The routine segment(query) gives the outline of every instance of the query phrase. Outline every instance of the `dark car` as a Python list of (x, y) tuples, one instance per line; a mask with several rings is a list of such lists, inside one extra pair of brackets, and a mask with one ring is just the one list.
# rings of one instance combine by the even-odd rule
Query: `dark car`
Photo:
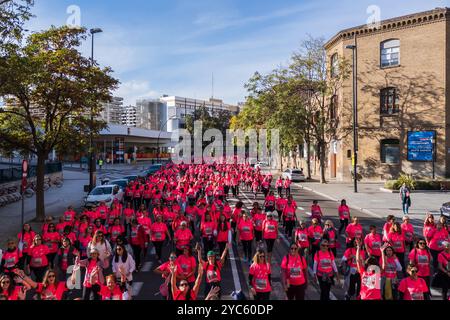
[(128, 180), (128, 182), (134, 181), (138, 179), (138, 175), (129, 175), (131, 176), (126, 176), (121, 178), (124, 179)]
[(448, 218), (450, 218), (450, 202), (446, 202), (448, 203), (444, 203), (440, 209), (440, 211), (441, 215), (446, 216)]
[(139, 177), (143, 177), (146, 178), (151, 175), (157, 172), (161, 169), (163, 165), (161, 164), (156, 164), (152, 165), (148, 168), (145, 170), (141, 171), (138, 175)]

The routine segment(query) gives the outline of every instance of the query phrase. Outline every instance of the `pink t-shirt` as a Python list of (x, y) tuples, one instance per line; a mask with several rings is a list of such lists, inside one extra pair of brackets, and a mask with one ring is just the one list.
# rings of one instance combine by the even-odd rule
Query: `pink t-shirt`
[(408, 258), (409, 260), (414, 262), (418, 269), (418, 276), (425, 277), (429, 276), (430, 274), (430, 267), (431, 257), (429, 252), (425, 249), (418, 249), (414, 248), (409, 254)]
[(253, 240), (253, 229), (254, 231), (253, 222), (250, 220), (246, 220), (248, 221), (241, 220), (238, 226), (240, 240), (247, 241)]
[(153, 242), (160, 241), (164, 241), (166, 238), (166, 234), (168, 229), (166, 224), (162, 222), (154, 222), (150, 228), (151, 232), (151, 241), (155, 241)]
[(250, 266), (249, 273), (251, 275), (253, 275), (252, 284), (252, 285), (256, 292), (270, 292), (271, 290), (271, 286), (269, 280), (269, 276), (271, 273), (271, 269), (269, 264), (267, 263), (262, 263), (258, 264), (254, 263)]
[(305, 283), (305, 277), (304, 270), (307, 269), (307, 266), (305, 258), (299, 255), (295, 257), (289, 254), (289, 260), (287, 255), (282, 259), (281, 267), (286, 274), (288, 280), (290, 285), (301, 285)]
[(363, 229), (361, 225), (360, 224), (356, 224), (356, 225), (352, 223), (347, 226), (346, 231), (348, 236), (346, 240), (346, 243), (350, 243), (353, 239), (358, 238), (362, 238), (363, 234)]
[(381, 275), (375, 271), (367, 272), (363, 267), (360, 271), (361, 277), (361, 283), (360, 296), (361, 300), (381, 300)]
[(263, 229), (263, 238), (266, 239), (277, 239), (278, 237), (278, 223), (277, 221), (272, 219), (273, 220), (266, 219), (263, 223), (262, 227)]
[(370, 233), (366, 235), (364, 242), (367, 246), (368, 252), (371, 255), (379, 257), (381, 256), (381, 250), (382, 240), (380, 235), (378, 234), (374, 234)]
[[(179, 267), (177, 270), (181, 275), (186, 276), (193, 271), (194, 271), (197, 265), (195, 258), (193, 256), (187, 257), (183, 254), (178, 257), (176, 261)], [(188, 278), (187, 279), (188, 282), (194, 282), (195, 280), (195, 273)]]
[(424, 300), (424, 295), (428, 290), (428, 288), (426, 282), (422, 278), (418, 278), (414, 280), (409, 277), (403, 279), (400, 283), (398, 290), (404, 294), (403, 299), (406, 300)]

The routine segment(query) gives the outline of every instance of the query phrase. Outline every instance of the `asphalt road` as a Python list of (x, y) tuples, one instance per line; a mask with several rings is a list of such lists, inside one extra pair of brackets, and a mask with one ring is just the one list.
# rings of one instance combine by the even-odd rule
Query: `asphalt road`
[[(222, 271), (222, 300), (231, 300), (231, 291), (242, 289), (246, 296), (250, 297), (248, 286), (248, 264), (242, 261), (242, 248), (233, 244), (232, 251)], [(134, 291), (135, 299), (140, 300), (148, 300), (161, 299), (160, 295), (156, 295), (159, 291), (159, 287), (163, 282), (162, 277), (152, 271), (158, 266), (153, 250), (151, 248), (143, 267), (140, 273), (136, 274), (134, 278)], [(310, 219), (309, 209), (313, 200), (318, 200), (324, 214), (325, 218), (333, 221), (336, 227), (340, 226), (337, 213), (338, 203), (300, 188), (299, 184), (294, 184), (291, 188), (291, 193), (298, 205), (297, 216), (300, 220)], [(271, 294), (271, 300), (285, 300), (286, 297), (281, 284), (280, 269), (281, 261), (288, 252), (289, 243), (282, 233), (280, 228), (280, 236), (275, 244), (272, 262), (272, 284), (273, 290)], [(370, 224), (375, 224), (380, 231), (385, 223), (383, 219), (370, 216), (364, 213), (353, 210), (350, 214), (359, 216), (359, 218), (366, 231)], [(306, 300), (319, 300), (319, 293), (317, 285), (309, 277), (309, 285), (306, 294)], [(345, 291), (342, 288), (342, 279), (340, 284), (332, 288), (331, 300), (344, 300)], [(253, 199), (253, 194), (242, 190), (239, 199), (243, 201), (247, 210), (252, 207)], [(343, 255), (345, 246), (345, 239), (342, 235), (341, 242), (341, 247), (338, 251), (338, 262)], [(421, 233), (421, 221), (413, 221), (416, 232)], [(163, 249), (164, 257), (163, 262), (167, 261), (170, 249), (168, 246)], [(433, 299), (441, 300), (440, 293), (432, 289)], [(256, 200), (262, 205), (264, 201), (262, 194), (259, 194)], [(228, 198), (232, 207), (239, 200), (234, 198)], [(203, 284), (199, 293), (199, 299), (203, 299)]]

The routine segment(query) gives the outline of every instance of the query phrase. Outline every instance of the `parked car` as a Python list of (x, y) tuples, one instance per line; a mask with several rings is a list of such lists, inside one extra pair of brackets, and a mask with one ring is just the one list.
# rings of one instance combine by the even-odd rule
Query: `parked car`
[(258, 161), (255, 165), (254, 167), (257, 168), (267, 167), (270, 165), (267, 162), (263, 161)]
[(442, 204), (442, 207), (440, 209), (440, 211), (441, 215), (446, 216), (448, 218), (450, 218), (450, 202), (449, 202)]
[(95, 187), (88, 195), (85, 199), (85, 206), (88, 207), (94, 205), (98, 206), (100, 202), (105, 202), (106, 206), (110, 206), (115, 199), (118, 199), (121, 203), (124, 197), (124, 193), (121, 189), (119, 185), (108, 184), (110, 185), (104, 185)]
[(282, 174), (282, 178), (289, 178), (291, 181), (296, 182), (302, 182), (306, 181), (306, 178), (302, 170), (297, 169), (293, 169), (289, 168), (290, 169), (286, 169)]
[(115, 185), (119, 185), (119, 186), (123, 192), (127, 186), (129, 182), (129, 180), (127, 179), (117, 179), (112, 181), (108, 184)]
[(121, 177), (123, 178), (121, 179), (128, 180), (128, 182), (134, 181), (138, 179), (138, 175), (130, 175), (128, 176)]

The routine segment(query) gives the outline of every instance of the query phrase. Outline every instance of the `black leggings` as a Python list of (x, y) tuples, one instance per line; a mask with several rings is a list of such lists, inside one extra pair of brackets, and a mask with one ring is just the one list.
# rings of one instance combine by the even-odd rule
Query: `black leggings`
[(54, 264), (55, 258), (57, 254), (58, 253), (49, 253), (51, 254), (47, 254), (47, 258), (49, 263), (49, 267), (52, 269), (54, 269), (55, 265)]
[(31, 272), (34, 273), (35, 277), (36, 277), (36, 281), (37, 283), (41, 283), (42, 282), (46, 272), (48, 268), (48, 266), (44, 266), (46, 267), (30, 267)]
[(433, 262), (433, 269), (435, 273), (438, 272), (438, 259), (439, 253), (442, 251), (438, 251), (431, 249), (430, 248), (430, 252), (432, 256)]
[(275, 239), (265, 239), (266, 244), (268, 253), (271, 253), (273, 251), (273, 247), (275, 242)]
[(285, 223), (285, 228), (286, 234), (289, 238), (290, 237), (293, 235), (293, 230), (295, 225), (295, 221), (290, 220), (286, 220)]
[(348, 225), (349, 221), (348, 219), (340, 219), (339, 235), (340, 233), (341, 235), (343, 230), (345, 231)]
[(165, 241), (152, 241), (153, 244), (155, 248), (156, 255), (158, 260), (161, 260), (162, 256), (162, 249), (164, 242)]
[(359, 273), (355, 273), (355, 274), (350, 275), (350, 282), (348, 292), (347, 292), (350, 297), (355, 296), (355, 297), (359, 296), (360, 291), (361, 287), (361, 277)]
[(277, 187), (277, 192), (279, 197), (282, 193), (282, 187)]
[(141, 246), (136, 245), (132, 245), (132, 248), (135, 261), (136, 267), (137, 269), (141, 264), (141, 253), (142, 249)]
[(426, 282), (428, 289), (428, 291), (424, 293), (424, 300), (429, 300), (431, 299), (430, 290), (430, 276), (425, 276), (427, 277), (419, 277), (421, 278)]
[(243, 246), (244, 256), (245, 258), (250, 259), (252, 258), (252, 240), (241, 240)]
[(85, 287), (84, 286), (83, 293), (83, 300), (90, 300), (91, 292), (93, 295), (94, 300), (101, 300), (101, 296), (99, 294), (101, 287), (100, 289), (100, 285), (96, 284), (95, 284), (90, 287), (91, 288)]
[(270, 300), (270, 292), (257, 292), (255, 296), (254, 295), (254, 300), (261, 301), (265, 301)]
[(304, 285), (290, 285), (287, 291), (287, 296), (288, 300), (305, 300), (306, 284), (302, 284)]
[(255, 238), (256, 242), (258, 242), (262, 240), (262, 231), (255, 230)]
[(404, 275), (406, 275), (405, 257), (405, 253), (403, 252), (404, 253), (399, 253), (395, 252), (395, 254), (397, 257), (399, 261), (401, 266), (402, 266), (403, 274)]
[(325, 280), (325, 282), (319, 275), (318, 277), (320, 289), (320, 300), (323, 301), (328, 301), (330, 300), (330, 296), (331, 286), (332, 285), (329, 281)]

